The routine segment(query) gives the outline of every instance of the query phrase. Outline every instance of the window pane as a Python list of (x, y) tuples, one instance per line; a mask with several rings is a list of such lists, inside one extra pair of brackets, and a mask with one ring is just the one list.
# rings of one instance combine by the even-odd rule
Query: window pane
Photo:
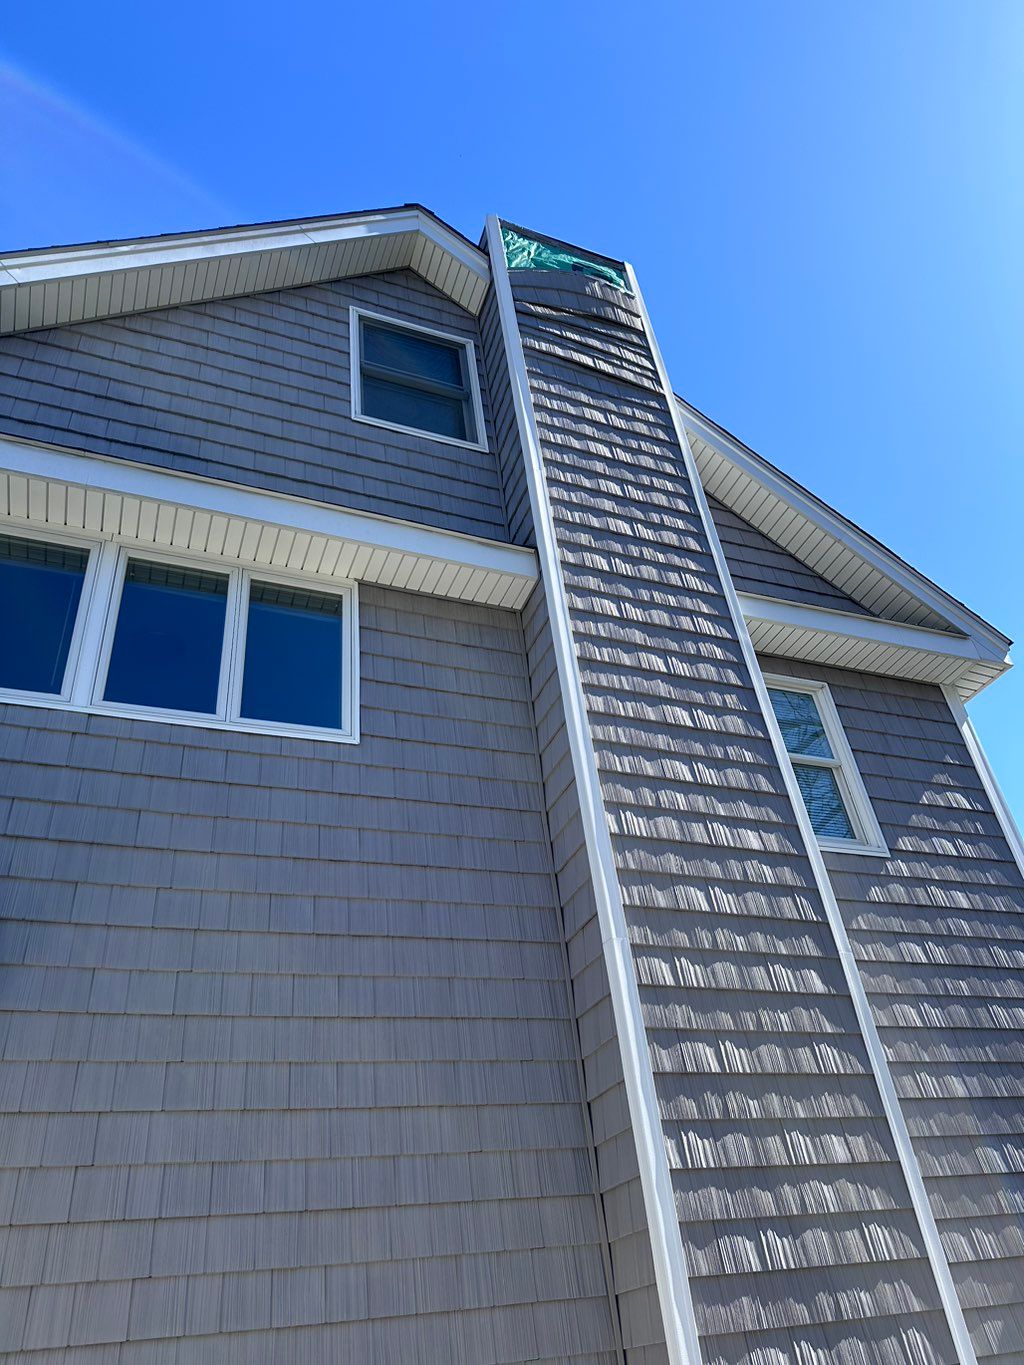
[(104, 695), (107, 701), (215, 715), (224, 635), (228, 576), (137, 560), (129, 560), (122, 593)]
[(807, 693), (769, 689), (769, 693), (787, 748), (791, 754), (830, 758), (834, 757), (826, 736), (814, 697)]
[(363, 376), (362, 393), (362, 410), (364, 415), (404, 426), (416, 428), (461, 440), (467, 439), (465, 401), (433, 394), (367, 376)]
[(828, 768), (804, 764), (797, 762), (794, 766), (795, 775), (811, 820), (812, 827), (818, 836), (841, 839), (855, 839), (855, 833), (846, 811), (834, 771)]
[(0, 687), (52, 694), (61, 693), (89, 552), (0, 534), (0, 599), (3, 603), (5, 641), (0, 660)]
[(242, 717), (335, 729), (342, 729), (342, 703), (344, 632), (342, 597), (265, 583), (253, 582), (250, 589), (241, 708)]
[(424, 336), (375, 326), (364, 322), (362, 336), (363, 359), (367, 362), (461, 388), (464, 384), (461, 347), (432, 340)]

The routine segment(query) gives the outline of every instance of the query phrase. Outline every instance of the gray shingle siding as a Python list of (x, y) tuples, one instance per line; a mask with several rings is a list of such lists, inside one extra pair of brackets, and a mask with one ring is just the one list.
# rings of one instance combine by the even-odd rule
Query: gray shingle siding
[(827, 680), (892, 857), (882, 860), (827, 853), (829, 869), (897, 1086), (938, 1225), (979, 1358), (994, 1365), (1016, 1365), (1024, 1356), (1024, 909), (1024, 883), (942, 692), (926, 685), (769, 658), (766, 670)]
[(734, 583), (739, 591), (835, 610), (870, 615), (874, 614), (717, 500), (709, 497), (708, 501)]
[(353, 304), (466, 337), (476, 345), (489, 439), (489, 398), (476, 319), (409, 271), (386, 274), (0, 337), (0, 433), (251, 485), (497, 539), (507, 538), (505, 517), (495, 455), (352, 420), (350, 395), (349, 306)]
[(788, 1361), (952, 1362), (954, 1353), (839, 964), (783, 783), (738, 645), (644, 336), (629, 299), (587, 278), (515, 272), (513, 282), (584, 688), (624, 899), (704, 1352), (708, 1365)]
[(615, 1347), (553, 880), (521, 626), (515, 615), (380, 589), (362, 590), (363, 742), (348, 747), (8, 706), (0, 729), (3, 896), (0, 1169), (2, 1348), (35, 1360), (109, 1360), (149, 1361), (353, 1360), (614, 1364)]

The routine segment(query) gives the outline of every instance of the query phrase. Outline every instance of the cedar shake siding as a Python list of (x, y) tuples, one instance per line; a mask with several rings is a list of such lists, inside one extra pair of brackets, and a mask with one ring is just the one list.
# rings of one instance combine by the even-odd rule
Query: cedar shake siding
[(408, 270), (0, 337), (0, 432), (102, 455), (118, 457), (497, 539), (506, 539), (506, 521), (493, 455), (352, 420), (348, 309), (352, 305), (473, 340), (476, 348), (489, 444), (489, 404), (476, 319)]
[[(496, 219), (481, 250), (416, 205), (325, 220), (0, 256), (0, 576), (26, 669), (0, 661), (0, 1356), (29, 1365), (1024, 1365), (1024, 878), (1013, 828), (958, 705), (1009, 667), (1003, 635), (710, 423), (697, 451), (714, 525), (707, 521), (639, 298), (608, 283), (609, 266), (538, 238), (506, 277)], [(482, 448), (352, 418), (350, 307), (473, 342), (483, 411)], [(820, 812), (804, 811), (749, 638), (787, 655), (760, 659), (764, 673), (828, 683), (873, 815), (871, 853), (836, 852)], [(162, 707), (105, 687), (107, 660), (121, 645), (142, 673), (162, 648), (121, 609), (130, 581), (179, 593), (212, 628), (181, 636), (182, 679), (201, 674), (217, 707)], [(391, 341), (404, 371), (378, 355), (378, 396), (426, 422), (456, 421), (470, 378), (448, 349)], [(271, 709), (246, 701), (251, 659)]]
[(892, 855), (885, 860), (828, 854), (827, 862), (901, 1097), (935, 1216), (980, 1359), (996, 1365), (1019, 1365), (1024, 1359), (1024, 905), (1024, 882), (941, 692), (924, 685), (770, 658), (766, 670), (827, 680)]
[(564, 966), (521, 628), (516, 615), (385, 590), (362, 590), (363, 739), (353, 747), (8, 707), (0, 730), (3, 758), (3, 1036), (0, 1207), (6, 1223), (0, 1338), (26, 1360), (109, 1361), (164, 1360), (178, 1339), (177, 1360), (560, 1362), (613, 1365), (615, 1348)]
[(517, 270), (512, 281), (582, 678), (631, 937), (706, 1365), (798, 1358), (951, 1362), (955, 1353), (808, 860), (739, 648), (638, 314), (629, 296), (585, 278)]

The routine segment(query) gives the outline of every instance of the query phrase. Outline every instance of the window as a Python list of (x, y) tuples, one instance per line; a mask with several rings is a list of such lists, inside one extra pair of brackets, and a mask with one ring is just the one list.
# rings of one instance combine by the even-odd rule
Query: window
[(82, 546), (0, 534), (0, 593), (5, 606), (7, 646), (0, 657), (0, 696), (44, 704), (227, 728), (352, 740), (357, 737), (357, 606), (355, 585), (313, 582), (297, 576), (223, 566), (222, 562), (136, 551), (108, 541)]
[(785, 677), (767, 678), (769, 695), (814, 832), (823, 848), (852, 852), (885, 854), (889, 853), (869, 801), (827, 685)]
[(358, 419), (464, 445), (482, 447), (483, 425), (474, 348), (470, 341), (351, 309), (353, 415)]
[(88, 550), (80, 547), (0, 534), (0, 598), (4, 605), (5, 644), (0, 659), (0, 689), (60, 697), (65, 695), (65, 682), (89, 558)]

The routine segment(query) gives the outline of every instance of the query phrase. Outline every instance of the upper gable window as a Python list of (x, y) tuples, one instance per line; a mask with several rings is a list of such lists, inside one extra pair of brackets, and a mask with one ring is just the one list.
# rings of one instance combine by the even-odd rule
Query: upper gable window
[(413, 433), (426, 434), (446, 442), (482, 448), (483, 423), (473, 342), (352, 308), (351, 313), (353, 415), (357, 419)]
[(767, 678), (769, 695), (813, 829), (821, 847), (837, 851), (884, 854), (888, 853), (827, 684), (786, 677)]

